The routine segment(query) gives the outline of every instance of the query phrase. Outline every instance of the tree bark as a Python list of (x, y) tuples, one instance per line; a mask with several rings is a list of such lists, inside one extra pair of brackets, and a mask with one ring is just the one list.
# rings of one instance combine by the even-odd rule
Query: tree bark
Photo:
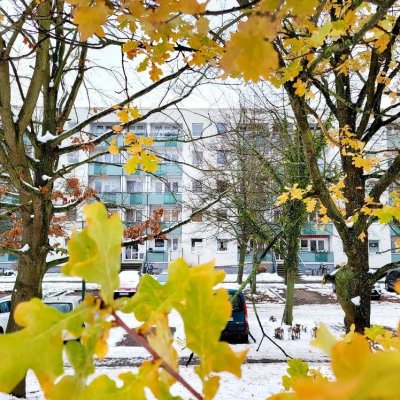
[(238, 269), (237, 278), (237, 282), (238, 284), (242, 284), (243, 280), (244, 267), (246, 254), (248, 237), (246, 236), (242, 236), (240, 240), (241, 246), (240, 244), (239, 258)]

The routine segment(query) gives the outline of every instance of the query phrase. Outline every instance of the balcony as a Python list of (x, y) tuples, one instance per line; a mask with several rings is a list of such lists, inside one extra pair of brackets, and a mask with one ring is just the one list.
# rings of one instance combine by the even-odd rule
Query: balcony
[(323, 224), (316, 222), (307, 222), (302, 229), (301, 234), (304, 235), (332, 235), (333, 233), (333, 223)]
[(182, 193), (135, 193), (107, 192), (97, 194), (102, 202), (120, 205), (171, 205), (180, 204), (182, 200)]
[(89, 166), (89, 175), (92, 176), (98, 176), (102, 175), (111, 176), (119, 176), (123, 175), (123, 170), (122, 165), (120, 166), (111, 165), (107, 165), (99, 163), (90, 163)]
[(391, 255), (391, 262), (400, 262), (400, 252), (392, 252)]
[[(108, 165), (94, 162), (89, 164), (89, 176), (98, 176), (102, 175), (109, 176), (117, 176), (126, 175), (122, 163), (121, 166), (113, 165)], [(159, 165), (154, 175), (161, 176), (182, 176), (182, 166), (172, 163), (165, 163)], [(143, 175), (147, 173), (139, 169), (133, 175)]]
[(159, 165), (157, 170), (154, 175), (163, 176), (165, 175), (170, 176), (181, 176), (182, 174), (182, 167), (179, 165), (172, 163), (165, 163)]
[(165, 252), (152, 252), (148, 251), (146, 255), (146, 262), (150, 263), (153, 262), (169, 262), (168, 255), (169, 257), (168, 252), (164, 251)]
[(301, 252), (299, 253), (299, 257), (303, 263), (333, 263), (334, 261), (333, 252), (310, 252), (304, 251), (306, 252)]
[(165, 138), (165, 139), (160, 138), (155, 140), (153, 147), (164, 148), (173, 148), (182, 149), (182, 142), (173, 139), (169, 139)]

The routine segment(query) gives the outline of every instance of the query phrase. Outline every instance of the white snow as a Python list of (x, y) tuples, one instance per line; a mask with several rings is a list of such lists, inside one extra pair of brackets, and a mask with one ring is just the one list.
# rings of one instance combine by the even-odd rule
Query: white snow
[(30, 247), (29, 244), (25, 244), (19, 251), (24, 253), (28, 251), (29, 251)]
[(47, 175), (43, 175), (41, 176), (42, 180), (46, 181), (44, 180), (50, 180), (51, 178), (51, 177)]
[[(276, 341), (290, 356), (309, 361), (311, 367), (319, 369), (325, 374), (330, 372), (328, 365), (329, 358), (320, 350), (310, 345), (312, 338), (312, 329), (322, 321), (337, 337), (344, 333), (343, 318), (344, 314), (337, 302), (330, 286), (313, 282), (296, 284), (296, 289), (302, 289), (308, 292), (316, 292), (332, 300), (326, 304), (304, 304), (294, 306), (294, 324), (300, 324), (308, 330), (301, 332), (300, 340), (289, 339), (288, 327), (280, 325), (285, 304), (278, 298), (274, 301), (263, 301), (256, 304), (257, 311), (267, 335), (273, 338), (275, 328), (283, 326), (285, 339)], [(273, 394), (282, 391), (281, 381), (287, 370), (286, 356), (265, 337), (258, 352), (257, 349), (263, 336), (251, 303), (247, 303), (248, 309), (250, 331), (258, 343), (251, 340), (249, 344), (232, 345), (235, 351), (248, 348), (247, 362), (242, 367), (242, 378), (238, 379), (228, 373), (221, 373), (221, 385), (215, 400), (231, 400), (236, 398), (242, 400), (261, 400)], [(105, 374), (116, 381), (119, 374), (134, 369), (126, 366), (131, 361), (139, 362), (150, 357), (144, 348), (129, 346), (119, 346), (118, 343), (124, 338), (125, 334), (122, 328), (115, 328), (111, 332), (108, 342), (109, 352), (92, 377)], [(371, 302), (371, 323), (386, 326), (395, 330), (399, 322), (400, 308), (400, 296), (384, 291), (381, 300)], [(67, 291), (79, 290), (82, 284), (80, 278), (66, 277), (57, 273), (47, 273), (44, 279), (44, 293), (49, 295), (57, 291)], [(170, 316), (170, 325), (176, 328), (174, 336), (179, 357), (186, 357), (191, 353), (185, 346), (185, 339), (183, 323), (178, 313), (174, 312)], [(257, 283), (257, 291), (267, 295), (278, 293), (282, 296), (285, 285), (280, 282), (267, 282), (267, 276), (263, 283)], [(28, 373), (28, 399), (33, 400), (43, 399), (35, 375)], [(180, 366), (180, 374), (192, 384), (196, 389), (200, 389), (199, 381), (194, 372), (194, 365), (188, 367)], [(0, 277), (0, 291), (11, 290), (16, 276)], [(187, 400), (191, 395), (179, 384), (174, 384), (173, 394)], [(132, 314), (120, 314), (121, 318), (131, 327), (137, 326), (138, 322)], [(234, 284), (233, 276), (228, 275), (230, 282), (225, 282), (223, 286), (228, 287)], [(65, 374), (71, 373), (71, 367), (65, 362)], [(11, 400), (12, 396), (0, 395), (0, 400)], [(98, 285), (88, 284), (87, 289), (95, 289)], [(261, 282), (260, 276), (270, 274), (259, 274), (256, 281)], [(149, 395), (147, 399), (155, 399)]]
[(351, 301), (354, 305), (359, 306), (360, 306), (360, 296), (357, 296), (353, 298), (352, 297)]
[(37, 140), (42, 143), (46, 143), (53, 140), (57, 138), (58, 137), (54, 135), (47, 131), (46, 132), (43, 136), (40, 132), (39, 135), (38, 133)]

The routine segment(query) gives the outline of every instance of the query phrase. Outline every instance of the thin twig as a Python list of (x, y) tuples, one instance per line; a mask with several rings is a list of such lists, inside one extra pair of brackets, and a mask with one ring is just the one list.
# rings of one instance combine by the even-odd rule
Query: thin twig
[(122, 327), (137, 343), (143, 347), (150, 353), (154, 360), (162, 360), (161, 367), (166, 371), (186, 388), (195, 398), (199, 400), (203, 400), (202, 395), (197, 392), (186, 380), (167, 363), (162, 358), (149, 344), (146, 338), (140, 335), (126, 325), (122, 319), (118, 317), (114, 311), (112, 314), (113, 315), (118, 326)]
[[(263, 337), (265, 337), (270, 341), (277, 347), (281, 350), (286, 357), (291, 359), (294, 357), (292, 357), (286, 353), (284, 349), (279, 345), (271, 338), (266, 334), (264, 330), (256, 308), (254, 297), (255, 296), (251, 295), (252, 302), (254, 311), (259, 325), (263, 335)], [(260, 344), (261, 346), (261, 341)]]

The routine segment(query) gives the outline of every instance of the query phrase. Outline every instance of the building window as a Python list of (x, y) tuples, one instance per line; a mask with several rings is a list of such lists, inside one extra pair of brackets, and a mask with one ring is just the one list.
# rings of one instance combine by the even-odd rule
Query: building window
[(163, 215), (163, 221), (166, 222), (177, 222), (179, 219), (179, 211), (177, 210), (164, 210)]
[(226, 151), (222, 150), (218, 150), (217, 153), (217, 164), (224, 165), (228, 164), (227, 163), (227, 156)]
[(196, 193), (198, 193), (202, 192), (202, 182), (198, 180), (194, 179), (193, 181), (192, 179), (192, 191)]
[(155, 182), (154, 185), (156, 194), (157, 193), (162, 193), (163, 191), (163, 183), (161, 182)]
[(193, 252), (200, 251), (202, 247), (203, 241), (203, 239), (199, 239), (193, 238), (191, 240), (191, 251)]
[(224, 123), (218, 122), (220, 123), (216, 123), (217, 133), (221, 134), (222, 133), (226, 133), (228, 131), (228, 127), (226, 123)]
[(116, 154), (106, 153), (108, 154), (104, 154), (103, 159), (104, 162), (107, 163), (119, 164), (121, 162), (120, 159), (120, 154)]
[(173, 182), (168, 182), (167, 187), (168, 185), (168, 190), (172, 193), (178, 193), (179, 191), (179, 182), (175, 181)]
[(137, 245), (133, 245), (131, 246), (127, 246), (125, 249), (125, 259), (128, 260), (135, 260), (139, 259), (138, 249)]
[(308, 240), (304, 239), (303, 239), (301, 240), (300, 241), (300, 250), (303, 251), (308, 251)]
[(193, 123), (192, 126), (192, 135), (196, 137), (198, 137), (202, 135), (203, 129), (203, 123)]
[(159, 248), (164, 248), (164, 239), (155, 239), (155, 248), (161, 249)]
[(222, 239), (217, 239), (217, 251), (227, 251), (228, 249), (228, 240)]
[(379, 251), (379, 241), (377, 240), (369, 240), (368, 243), (369, 253), (373, 253), (372, 254), (380, 252)]
[[(191, 217), (192, 222), (202, 222), (203, 220), (203, 214), (204, 213), (200, 212), (196, 214)], [(193, 213), (197, 210), (192, 210), (192, 214)]]
[(193, 152), (192, 150), (192, 163), (193, 165), (197, 165), (202, 164), (203, 160), (203, 152), (199, 152), (201, 151), (194, 150)]
[(127, 192), (130, 193), (142, 193), (143, 191), (143, 182), (141, 181), (127, 181)]
[(173, 238), (172, 243), (172, 248), (174, 251), (178, 250), (178, 238)]
[(322, 252), (326, 251), (328, 250), (327, 241), (328, 240), (320, 239), (301, 239), (300, 242), (300, 251)]

